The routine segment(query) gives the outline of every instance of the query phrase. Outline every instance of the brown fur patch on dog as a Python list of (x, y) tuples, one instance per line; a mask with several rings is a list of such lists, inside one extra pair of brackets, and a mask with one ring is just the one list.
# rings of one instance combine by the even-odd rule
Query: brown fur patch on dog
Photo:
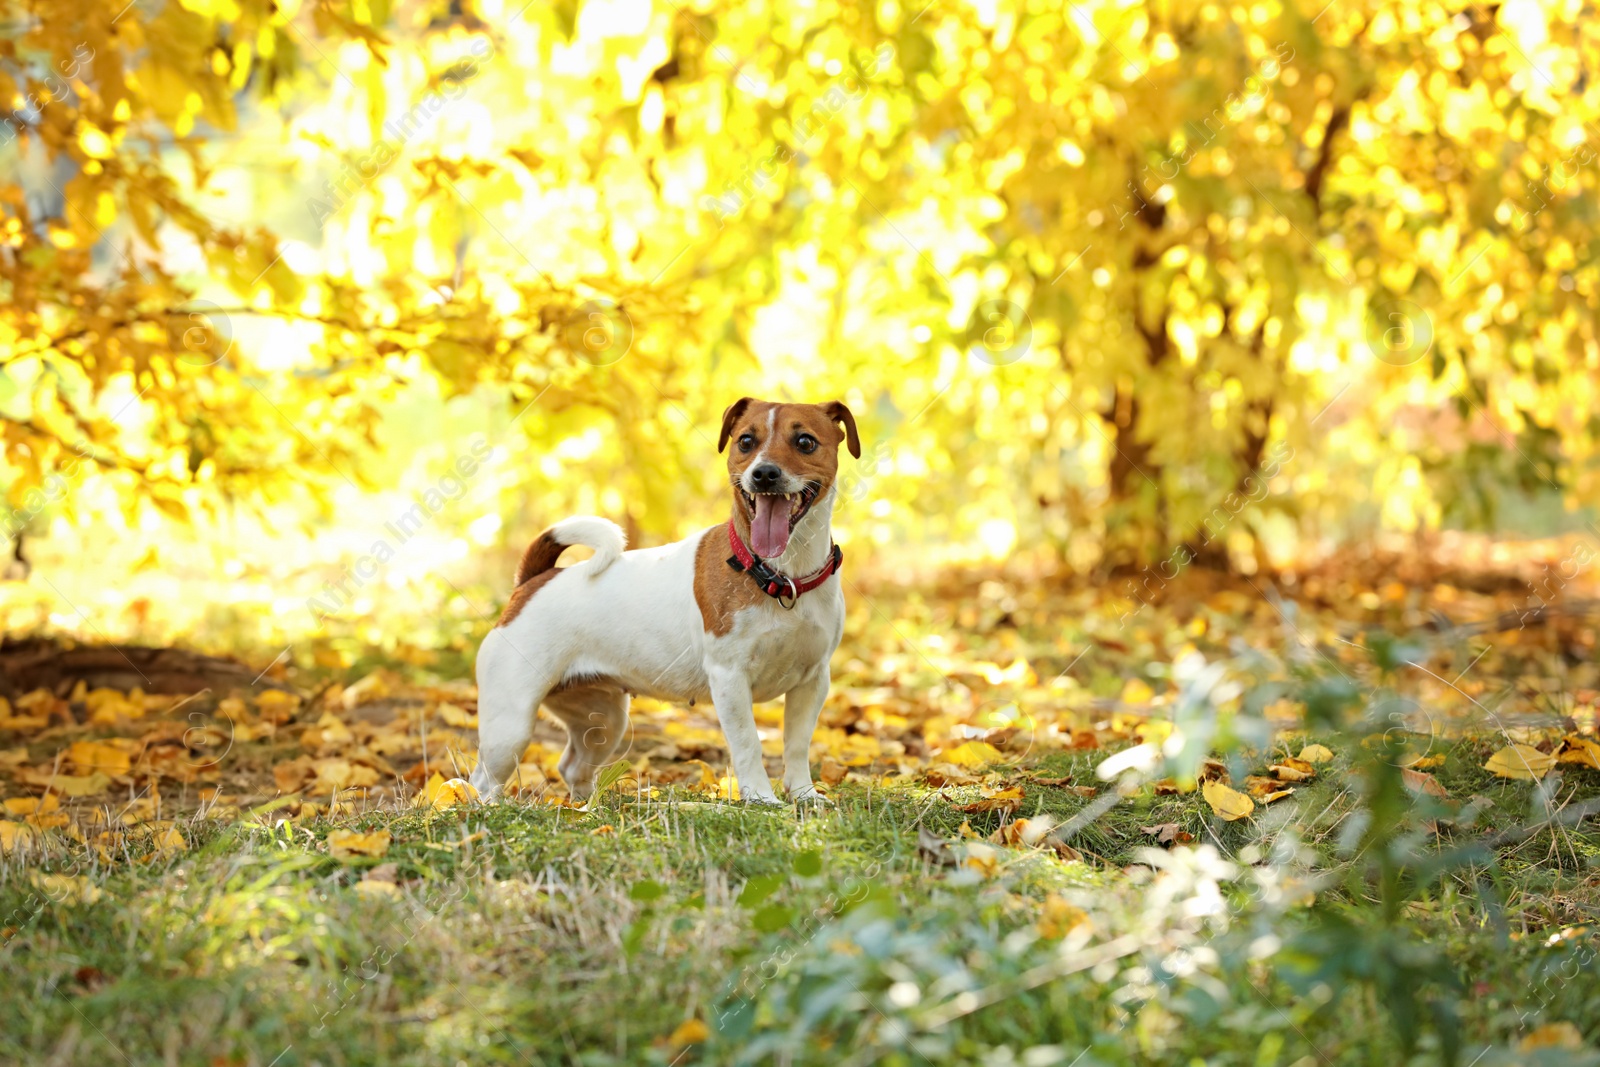
[(557, 541), (551, 530), (546, 530), (528, 546), (515, 572), (515, 588), (496, 625), (501, 628), (512, 622), (536, 593), (561, 572), (555, 565), (566, 546)]
[(519, 587), (533, 577), (554, 567), (558, 559), (567, 546), (556, 540), (551, 529), (547, 529), (532, 542), (526, 550), (515, 572), (514, 585)]
[(694, 573), (694, 596), (702, 617), (704, 630), (715, 636), (724, 636), (732, 630), (735, 615), (740, 611), (757, 605), (767, 598), (753, 580), (728, 565), (727, 560), (733, 554), (724, 524), (705, 530), (697, 548)]

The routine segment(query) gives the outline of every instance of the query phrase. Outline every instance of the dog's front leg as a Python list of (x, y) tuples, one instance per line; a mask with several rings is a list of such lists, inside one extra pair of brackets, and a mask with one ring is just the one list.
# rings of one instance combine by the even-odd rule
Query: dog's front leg
[(709, 667), (707, 673), (711, 695), (729, 750), (734, 772), (738, 782), (741, 799), (770, 804), (780, 804), (767, 776), (763, 761), (759, 735), (754, 721), (752, 697), (749, 681), (743, 672), (728, 668)]
[(830, 672), (826, 662), (785, 695), (783, 730), (785, 764), (783, 778), (785, 788), (792, 801), (820, 802), (824, 799), (814, 786), (811, 777), (809, 763), (810, 744), (816, 724), (830, 687)]

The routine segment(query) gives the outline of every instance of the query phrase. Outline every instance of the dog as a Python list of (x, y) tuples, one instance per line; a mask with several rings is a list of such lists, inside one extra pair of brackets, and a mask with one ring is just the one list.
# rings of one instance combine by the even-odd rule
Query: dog
[[(613, 760), (627, 731), (630, 698), (636, 694), (673, 702), (711, 701), (725, 736), (741, 800), (781, 804), (766, 773), (752, 704), (784, 696), (782, 783), (791, 801), (824, 802), (810, 778), (809, 743), (830, 688), (830, 661), (843, 632), (842, 554), (830, 535), (840, 444), (859, 459), (861, 450), (855, 419), (844, 403), (798, 404), (744, 398), (728, 406), (723, 416), (717, 452), (726, 452), (732, 500), (731, 519), (676, 543), (625, 552), (625, 535), (615, 523), (596, 517), (571, 517), (546, 529), (527, 549), (515, 574), (515, 588), (497, 624), (481, 643), (475, 667), (479, 693), (479, 761), (470, 781), (484, 800), (498, 796), (531, 741), (537, 710), (542, 705), (565, 725), (569, 739), (557, 767), (574, 800), (591, 796), (598, 770)], [(563, 550), (577, 544), (594, 549), (593, 557), (564, 568), (554, 567)]]

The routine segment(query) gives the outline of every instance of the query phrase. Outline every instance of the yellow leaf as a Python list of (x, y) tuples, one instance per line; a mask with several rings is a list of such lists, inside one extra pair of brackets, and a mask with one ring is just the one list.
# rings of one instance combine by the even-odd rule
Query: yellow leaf
[(980, 813), (994, 811), (1016, 811), (1023, 801), (1024, 793), (1020, 786), (982, 791), (982, 799), (969, 804), (957, 806), (957, 810), (969, 813)]
[(391, 842), (391, 833), (383, 830), (368, 832), (361, 832), (337, 829), (329, 832), (328, 841), (331, 855), (336, 858), (345, 858), (360, 856), (377, 858), (386, 854)]
[(34, 876), (33, 881), (34, 886), (55, 901), (93, 904), (100, 900), (103, 895), (102, 891), (85, 876), (78, 875), (45, 874)]
[(1293, 795), (1294, 789), (1285, 788), (1267, 793), (1260, 798), (1264, 805), (1273, 803), (1279, 800), (1287, 797)]
[(112, 774), (126, 773), (131, 767), (131, 756), (129, 752), (118, 746), (108, 742), (92, 741), (78, 741), (69, 746), (66, 755), (67, 760), (86, 773), (101, 772)]
[(741, 797), (736, 777), (730, 774), (718, 779), (716, 785), (716, 796), (722, 799), (737, 800)]
[(476, 714), (469, 713), (457, 705), (449, 703), (441, 703), (437, 709), (437, 713), (447, 725), (459, 728), (478, 728), (478, 718)]
[(23, 823), (7, 820), (0, 820), (0, 851), (11, 852), (19, 848), (33, 843), (38, 840), (38, 832), (34, 828)]
[(718, 778), (713, 769), (702, 760), (694, 759), (685, 762), (685, 767), (693, 767), (697, 769), (698, 774), (695, 779), (683, 783), (691, 792), (703, 792), (707, 793), (716, 792), (718, 785)]
[(1141, 679), (1131, 678), (1126, 681), (1119, 698), (1122, 704), (1136, 706), (1147, 705), (1154, 699), (1154, 693), (1151, 687)]
[(997, 850), (979, 842), (973, 841), (964, 846), (966, 851), (965, 865), (986, 877), (993, 877), (999, 873), (1000, 865), (1000, 855)]
[(158, 853), (183, 851), (187, 850), (187, 843), (180, 832), (173, 826), (159, 831), (154, 835), (153, 844)]
[(1554, 758), (1529, 745), (1515, 744), (1500, 749), (1482, 766), (1497, 776), (1510, 779), (1535, 780), (1542, 778), (1557, 763)]
[(943, 760), (960, 767), (980, 768), (1002, 760), (1001, 752), (993, 745), (980, 741), (969, 741), (946, 750), (941, 755)]
[(1051, 894), (1044, 902), (1041, 915), (1036, 924), (1041, 937), (1054, 940), (1063, 937), (1075, 927), (1088, 924), (1089, 916), (1083, 909), (1056, 894)]
[(84, 776), (56, 774), (45, 772), (24, 772), (22, 779), (32, 785), (44, 787), (63, 796), (76, 798), (96, 795), (106, 791), (114, 783), (110, 776), (102, 772), (98, 772)]
[(56, 795), (52, 793), (41, 798), (27, 797), (10, 798), (4, 801), (4, 807), (6, 812), (11, 815), (20, 817), (48, 813), (56, 810), (59, 806), (59, 801)]
[(614, 836), (616, 831), (614, 826), (610, 824), (604, 824), (590, 831), (591, 836)]
[(1289, 758), (1279, 764), (1275, 764), (1269, 767), (1269, 771), (1281, 781), (1294, 782), (1301, 782), (1308, 781), (1315, 777), (1316, 773), (1314, 766), (1308, 762), (1293, 758)]
[(1325, 746), (1318, 744), (1311, 744), (1303, 747), (1297, 758), (1305, 762), (1314, 764), (1332, 761), (1334, 753)]
[(439, 773), (435, 772), (414, 800), (413, 805), (443, 810), (478, 799), (478, 792), (470, 783), (463, 779), (455, 778), (445, 781)]
[(1566, 747), (1558, 757), (1558, 762), (1580, 764), (1600, 771), (1600, 744), (1580, 737), (1569, 735), (1565, 740)]
[(1202, 784), (1202, 793), (1205, 800), (1215, 813), (1226, 821), (1233, 821), (1247, 817), (1253, 812), (1255, 805), (1249, 797), (1217, 781), (1207, 781)]
[(691, 1018), (684, 1021), (677, 1026), (669, 1038), (670, 1043), (676, 1046), (684, 1046), (701, 1043), (707, 1040), (710, 1035), (709, 1029), (704, 1022), (695, 1018)]
[(1569, 1022), (1545, 1023), (1531, 1031), (1516, 1042), (1517, 1051), (1531, 1051), (1550, 1048), (1576, 1050), (1584, 1048), (1581, 1033), (1575, 1025)]

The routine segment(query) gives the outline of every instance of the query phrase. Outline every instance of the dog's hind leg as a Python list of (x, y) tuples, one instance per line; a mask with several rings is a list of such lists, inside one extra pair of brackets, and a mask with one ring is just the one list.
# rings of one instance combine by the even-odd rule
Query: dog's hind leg
[(553, 670), (545, 670), (511, 643), (502, 629), (495, 629), (484, 639), (477, 659), (479, 750), (478, 762), (470, 781), (482, 799), (490, 799), (497, 795), (514, 771), (532, 739), (538, 706), (560, 675)]
[(575, 800), (586, 800), (593, 791), (596, 773), (607, 764), (627, 753), (622, 743), (631, 736), (628, 713), (629, 696), (618, 687), (601, 685), (581, 685), (551, 693), (543, 705), (565, 725), (568, 733), (568, 743), (558, 763), (558, 770)]

